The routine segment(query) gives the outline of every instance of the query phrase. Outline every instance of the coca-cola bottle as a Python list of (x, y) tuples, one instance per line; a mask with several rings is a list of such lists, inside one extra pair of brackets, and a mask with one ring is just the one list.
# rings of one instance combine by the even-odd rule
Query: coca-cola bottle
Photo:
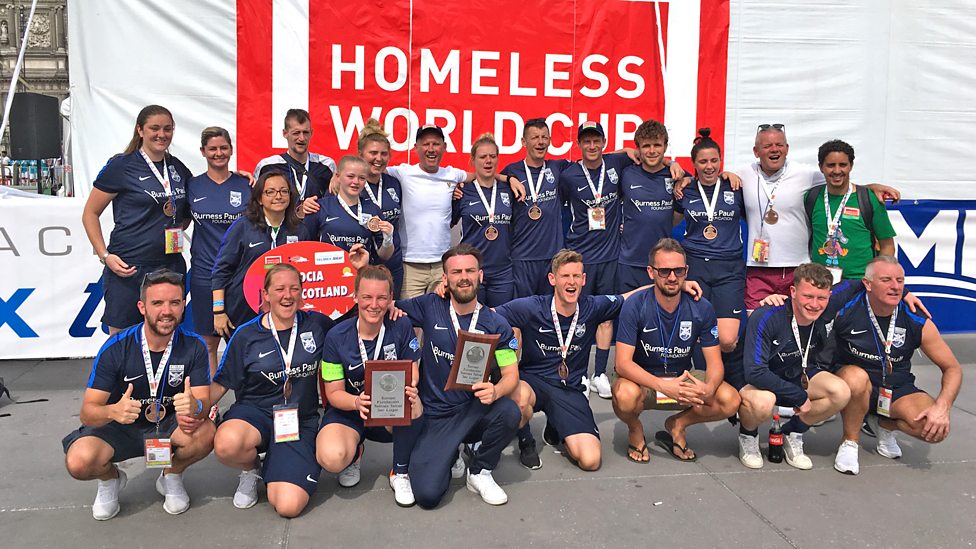
[(768, 446), (768, 458), (771, 463), (779, 463), (783, 461), (783, 435), (781, 429), (780, 418), (778, 414), (774, 414), (772, 426), (769, 431)]

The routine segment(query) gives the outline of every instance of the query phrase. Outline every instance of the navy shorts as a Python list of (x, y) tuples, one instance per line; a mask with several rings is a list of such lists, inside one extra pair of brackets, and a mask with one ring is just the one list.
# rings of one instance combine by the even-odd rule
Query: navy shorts
[(190, 272), (189, 280), (190, 296), (192, 303), (191, 312), (194, 332), (204, 336), (215, 336), (213, 322), (213, 307), (212, 290), (209, 271), (205, 269), (200, 270), (194, 265)]
[(536, 400), (533, 412), (541, 411), (545, 413), (547, 421), (557, 432), (561, 440), (569, 436), (584, 433), (594, 435), (599, 439), (600, 435), (588, 400), (584, 393), (571, 387), (557, 386), (536, 375), (528, 373), (521, 373), (520, 378), (530, 386), (536, 395)]
[[(94, 436), (106, 442), (112, 447), (114, 452), (111, 462), (119, 462), (138, 457), (144, 456), (144, 439), (146, 433), (155, 432), (156, 424), (120, 424), (113, 421), (101, 427), (93, 427), (83, 426), (64, 437), (62, 441), (63, 450), (66, 454), (70, 446), (78, 439), (89, 436)], [(164, 438), (169, 436), (177, 429), (176, 415), (171, 413), (163, 418), (159, 426), (159, 433)]]
[[(824, 371), (819, 368), (815, 367), (808, 367), (807, 370), (808, 379), (812, 380), (814, 377), (822, 371)], [(777, 398), (776, 403), (777, 406), (786, 407), (794, 407), (794, 405), (783, 401), (782, 400), (779, 395), (776, 395)], [(799, 375), (794, 379), (787, 379), (786, 381), (793, 383), (798, 386), (801, 386), (801, 379)]]
[(551, 269), (551, 260), (544, 259), (542, 260), (513, 260), (514, 296), (516, 298), (537, 295), (553, 295), (554, 287), (549, 283), (548, 276)]
[(321, 471), (315, 455), (315, 448), (318, 420), (317, 415), (300, 419), (300, 437), (298, 441), (279, 443), (273, 443), (273, 418), (271, 410), (264, 410), (249, 404), (235, 403), (224, 413), (222, 422), (233, 419), (245, 421), (258, 430), (261, 436), (258, 452), (266, 452), (262, 470), (262, 476), (265, 483), (278, 482), (285, 482), (299, 486), (310, 495), (315, 492)]
[(394, 284), (394, 299), (400, 299), (400, 293), (403, 284), (404, 272), (402, 261), (398, 261), (396, 264), (388, 263), (383, 263), (390, 269)]
[(745, 305), (745, 281), (746, 267), (741, 258), (728, 260), (700, 258), (689, 255), (687, 261), (689, 267), (688, 280), (696, 281), (701, 285), (705, 298), (709, 300), (714, 308), (717, 318), (741, 318)]
[(104, 311), (100, 321), (111, 327), (123, 329), (136, 324), (144, 320), (138, 309), (137, 304), (140, 298), (140, 289), (142, 281), (147, 274), (164, 267), (183, 275), (186, 273), (186, 264), (181, 254), (174, 254), (175, 258), (167, 263), (158, 265), (136, 266), (136, 273), (130, 277), (120, 277), (107, 267), (103, 268)]
[(647, 267), (639, 267), (620, 264), (617, 269), (618, 279), (618, 293), (622, 294), (653, 283), (647, 271)]
[[(924, 391), (917, 387), (911, 382), (892, 387), (892, 404), (899, 399), (905, 396)], [(878, 401), (880, 384), (875, 384), (872, 379), (872, 385), (871, 394), (869, 402), (869, 412), (877, 415), (877, 405)]]
[(385, 443), (393, 442), (392, 433), (385, 428), (381, 427), (365, 427), (364, 422), (357, 411), (353, 411), (341, 410), (330, 406), (325, 412), (319, 426), (319, 430), (329, 424), (340, 424), (348, 427), (356, 431), (359, 437), (360, 442), (366, 439), (376, 442)]
[(617, 279), (618, 271), (618, 262), (616, 260), (599, 263), (584, 263), (584, 271), (586, 275), (586, 282), (583, 293), (585, 295), (616, 295), (618, 287)]
[(499, 272), (495, 272), (491, 274), (485, 273), (484, 277), (479, 289), (478, 296), (479, 302), (489, 307), (493, 308), (504, 304), (512, 300), (513, 296), (513, 285), (512, 270), (510, 267)]

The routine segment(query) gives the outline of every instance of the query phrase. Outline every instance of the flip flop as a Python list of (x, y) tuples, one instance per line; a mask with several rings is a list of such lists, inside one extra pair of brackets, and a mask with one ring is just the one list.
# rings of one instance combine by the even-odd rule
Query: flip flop
[(645, 440), (640, 447), (636, 447), (632, 445), (628, 445), (627, 450), (627, 459), (633, 462), (641, 464), (645, 464), (649, 463), (649, 452), (647, 460), (641, 459), (634, 459), (630, 452), (634, 452), (638, 454), (643, 458), (648, 449)]
[(683, 447), (677, 444), (673, 439), (672, 435), (666, 431), (658, 431), (655, 435), (655, 443), (675, 458), (676, 460), (684, 462), (695, 462), (697, 459), (697, 454), (690, 458), (685, 458), (675, 452), (675, 447), (684, 454), (690, 450), (686, 447)]

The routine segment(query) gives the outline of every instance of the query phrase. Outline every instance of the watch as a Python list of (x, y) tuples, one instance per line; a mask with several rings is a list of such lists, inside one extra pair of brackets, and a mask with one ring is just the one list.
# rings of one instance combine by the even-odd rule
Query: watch
[(110, 252), (106, 251), (106, 253), (100, 256), (99, 255), (99, 260), (102, 265), (106, 265), (106, 260), (109, 255), (111, 255)]

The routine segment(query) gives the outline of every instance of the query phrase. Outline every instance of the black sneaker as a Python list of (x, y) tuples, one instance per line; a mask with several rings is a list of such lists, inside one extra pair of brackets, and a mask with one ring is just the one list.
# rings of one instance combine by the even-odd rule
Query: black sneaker
[(559, 445), (560, 441), (558, 434), (551, 424), (547, 422), (543, 435), (544, 442), (548, 445), (553, 446)]
[(536, 443), (533, 437), (532, 438), (519, 441), (520, 459), (521, 464), (526, 468), (534, 470), (542, 467), (541, 459), (536, 448)]
[(877, 435), (871, 427), (869, 423), (865, 420), (862, 424), (861, 428), (861, 432), (868, 436), (873, 438), (877, 438)]

